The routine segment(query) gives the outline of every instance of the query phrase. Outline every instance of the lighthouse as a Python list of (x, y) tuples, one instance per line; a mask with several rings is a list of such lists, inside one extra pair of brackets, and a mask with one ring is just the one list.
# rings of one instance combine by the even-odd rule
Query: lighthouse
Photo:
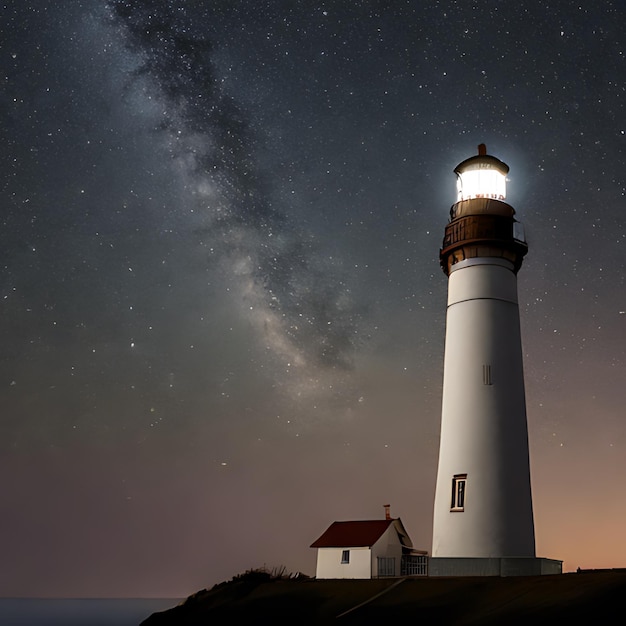
[(506, 177), (510, 168), (497, 158), (487, 154), (485, 145), (481, 143), (477, 154), (456, 166), (458, 197), (451, 209), (440, 253), (441, 266), (448, 279), (448, 289), (440, 445), (434, 508), (431, 575), (492, 575), (554, 573), (560, 570), (561, 562), (535, 558), (535, 543), (522, 352), (517, 289), (517, 276), (528, 249), (521, 224), (515, 219), (515, 210), (506, 201)]

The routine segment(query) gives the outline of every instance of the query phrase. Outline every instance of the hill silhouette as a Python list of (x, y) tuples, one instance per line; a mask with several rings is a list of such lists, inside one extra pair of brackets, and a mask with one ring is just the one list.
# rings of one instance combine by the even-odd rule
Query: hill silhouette
[(141, 626), (204, 626), (222, 624), (279, 624), (302, 625), (343, 624), (348, 625), (381, 624), (393, 620), (419, 620), (421, 624), (470, 625), (497, 625), (546, 624), (570, 620), (574, 623), (608, 623), (617, 619), (621, 622), (626, 591), (626, 570), (594, 570), (560, 575), (504, 578), (498, 577), (416, 578), (364, 580), (317, 580), (304, 577), (277, 576), (265, 571), (251, 571), (191, 596), (179, 606), (150, 616)]

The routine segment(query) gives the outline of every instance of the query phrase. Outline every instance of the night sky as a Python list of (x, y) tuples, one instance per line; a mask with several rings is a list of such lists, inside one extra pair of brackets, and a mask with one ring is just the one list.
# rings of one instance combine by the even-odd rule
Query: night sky
[(626, 250), (626, 8), (622, 2), (450, 1), (72, 0), (6, 0), (0, 9), (1, 117), (0, 596), (182, 596), (263, 564), (314, 574), (316, 553), (308, 547), (334, 520), (382, 518), (386, 502), (402, 519), (416, 547), (430, 550), (439, 431), (447, 283), (437, 259), (450, 206), (456, 199), (455, 165), (475, 153), (478, 142), (510, 166), (507, 198), (524, 224), (530, 251), (518, 276), (538, 556), (564, 560), (564, 569), (626, 566), (624, 477), (626, 473), (626, 295), (624, 282)]

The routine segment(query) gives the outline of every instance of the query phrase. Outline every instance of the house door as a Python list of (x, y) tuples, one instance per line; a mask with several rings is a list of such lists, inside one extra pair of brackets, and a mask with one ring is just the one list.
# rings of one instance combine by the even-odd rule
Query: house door
[(378, 557), (378, 577), (391, 577), (396, 576), (395, 561), (395, 557)]

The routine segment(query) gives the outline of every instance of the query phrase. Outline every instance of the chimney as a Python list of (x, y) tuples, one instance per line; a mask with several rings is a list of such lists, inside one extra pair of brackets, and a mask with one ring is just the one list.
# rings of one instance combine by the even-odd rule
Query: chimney
[(390, 504), (386, 504), (384, 505), (385, 511), (385, 520), (390, 520), (392, 519), (390, 513)]
[(487, 155), (487, 151), (486, 146), (484, 143), (482, 143), (478, 145), (478, 153), (480, 156), (484, 156)]

